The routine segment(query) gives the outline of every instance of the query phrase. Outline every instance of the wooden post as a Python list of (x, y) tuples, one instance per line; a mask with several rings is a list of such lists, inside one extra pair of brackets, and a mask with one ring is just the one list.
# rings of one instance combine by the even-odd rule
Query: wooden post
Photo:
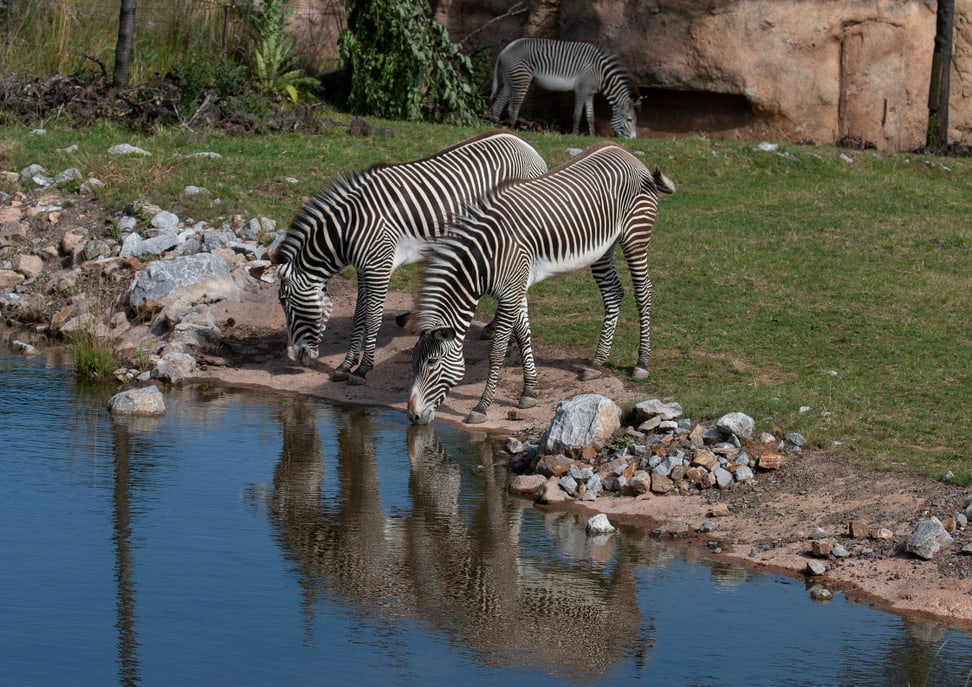
[(944, 148), (948, 143), (948, 117), (950, 82), (950, 71), (953, 40), (954, 12), (954, 0), (938, 0), (935, 43), (934, 47), (928, 105), (929, 111), (928, 125), (926, 137), (926, 146)]

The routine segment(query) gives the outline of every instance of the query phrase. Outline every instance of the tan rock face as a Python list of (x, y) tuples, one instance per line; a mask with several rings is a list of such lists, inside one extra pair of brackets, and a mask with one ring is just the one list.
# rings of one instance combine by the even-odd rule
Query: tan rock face
[[(433, 4), (436, 20), (446, 25), (452, 38), (471, 54), (487, 51), (493, 56), (510, 40), (526, 35), (596, 42), (618, 53), (645, 99), (639, 114), (639, 137), (686, 135), (832, 143), (844, 136), (855, 136), (882, 149), (908, 150), (924, 144), (928, 113), (927, 103), (936, 20), (935, 0), (655, 0), (531, 0), (521, 5), (503, 0), (441, 0)], [(956, 0), (948, 140), (972, 142), (972, 0)], [(321, 56), (336, 55), (335, 27), (343, 22), (338, 0), (301, 0), (320, 9), (297, 16), (317, 16), (312, 51)], [(573, 96), (531, 90), (522, 115), (566, 130)], [(598, 102), (599, 134), (609, 135), (607, 103)]]

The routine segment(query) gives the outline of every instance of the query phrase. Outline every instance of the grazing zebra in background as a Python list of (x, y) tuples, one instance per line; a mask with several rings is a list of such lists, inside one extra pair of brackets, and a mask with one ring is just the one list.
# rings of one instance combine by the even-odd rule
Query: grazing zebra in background
[(515, 337), (522, 355), (524, 386), (518, 405), (523, 408), (535, 406), (534, 390), (537, 380), (528, 315), (527, 292), (530, 285), (555, 275), (570, 273), (590, 266), (604, 302), (604, 318), (595, 356), (581, 375), (582, 380), (596, 378), (609, 355), (624, 293), (614, 262), (615, 245), (621, 248), (630, 271), (640, 322), (640, 346), (633, 377), (645, 379), (650, 351), (649, 322), (651, 294), (647, 251), (656, 214), (659, 193), (674, 193), (674, 184), (656, 168), (653, 173), (626, 149), (611, 143), (599, 143), (539, 178), (508, 183), (456, 221), (457, 227), (427, 246), (415, 316), (410, 326), (420, 335), (413, 352), (413, 380), (407, 411), (413, 424), (430, 424), (439, 404), (464, 375), (463, 342), (480, 296), (490, 294), (498, 300), (486, 385), (478, 404), (463, 421), (467, 423), (483, 422), (494, 393), (511, 334)]
[(418, 261), (421, 246), (441, 234), (448, 218), (489, 192), (499, 183), (512, 178), (535, 177), (547, 171), (546, 162), (524, 139), (508, 131), (492, 131), (470, 138), (419, 161), (377, 166), (335, 183), (304, 204), (271, 258), (279, 267), (279, 298), (287, 319), (289, 358), (303, 362), (319, 357), (318, 347), (333, 305), (326, 291), (327, 281), (346, 264), (354, 267), (357, 274), (357, 295), (350, 348), (331, 378), (361, 385), (373, 366), (377, 334), (392, 271), (402, 265)]
[(590, 135), (594, 137), (594, 94), (602, 92), (612, 108), (611, 126), (617, 137), (636, 138), (636, 118), (631, 79), (615, 55), (600, 47), (590, 43), (531, 38), (524, 38), (513, 41), (498, 54), (494, 69), (491, 118), (497, 122), (508, 104), (510, 120), (515, 124), (531, 81), (550, 91), (574, 91), (575, 97), (573, 125), (573, 133), (578, 134), (582, 109), (586, 114)]

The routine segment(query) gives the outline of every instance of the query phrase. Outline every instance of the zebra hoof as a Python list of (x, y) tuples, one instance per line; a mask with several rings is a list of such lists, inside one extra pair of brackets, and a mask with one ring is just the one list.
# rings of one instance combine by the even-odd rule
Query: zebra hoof
[(348, 374), (347, 377), (347, 384), (351, 386), (359, 386), (364, 385), (368, 382), (364, 376), (356, 374)]
[(536, 398), (531, 395), (522, 395), (519, 400), (518, 407), (521, 409), (528, 409), (536, 406), (537, 402)]
[(331, 380), (337, 382), (346, 381), (350, 378), (350, 373), (345, 370), (338, 369), (333, 372), (331, 376)]
[(486, 418), (486, 414), (482, 412), (476, 411), (474, 410), (469, 413), (464, 420), (463, 419), (464, 424), (480, 424), (485, 422)]
[(636, 366), (633, 370), (632, 374), (632, 378), (636, 380), (643, 380), (648, 378), (649, 374), (648, 368), (640, 367)]
[(599, 378), (601, 375), (601, 371), (597, 369), (586, 367), (581, 372), (579, 376), (580, 381), (588, 381)]

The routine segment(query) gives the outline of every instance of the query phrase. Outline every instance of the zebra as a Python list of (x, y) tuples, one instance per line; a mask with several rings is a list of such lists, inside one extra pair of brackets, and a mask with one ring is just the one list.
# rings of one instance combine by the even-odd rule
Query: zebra
[(485, 422), (511, 335), (515, 338), (521, 352), (524, 384), (518, 407), (529, 408), (537, 403), (534, 394), (537, 378), (528, 317), (527, 291), (531, 285), (547, 278), (590, 267), (603, 299), (604, 315), (599, 341), (591, 363), (580, 374), (581, 381), (597, 378), (609, 354), (624, 292), (614, 264), (615, 246), (620, 246), (630, 271), (640, 323), (640, 345), (633, 378), (647, 378), (650, 352), (649, 322), (652, 288), (648, 270), (648, 247), (657, 211), (658, 193), (674, 193), (674, 183), (657, 168), (651, 171), (624, 147), (608, 142), (600, 142), (537, 179), (508, 182), (454, 222), (457, 227), (426, 247), (415, 315), (410, 325), (418, 336), (412, 359), (413, 380), (407, 406), (408, 417), (414, 424), (429, 424), (447, 393), (464, 376), (463, 342), (480, 296), (489, 293), (498, 301), (487, 379), (479, 402), (463, 421), (468, 424)]
[(332, 311), (332, 302), (326, 291), (328, 280), (345, 265), (353, 265), (357, 275), (357, 295), (350, 346), (343, 361), (332, 374), (332, 380), (363, 385), (367, 373), (373, 368), (376, 340), (391, 274), (400, 266), (418, 261), (421, 245), (441, 234), (447, 218), (509, 178), (536, 177), (548, 170), (545, 161), (524, 138), (507, 131), (495, 130), (472, 137), (420, 160), (397, 164), (379, 164), (332, 184), (303, 205), (270, 257), (279, 278), (279, 300), (287, 317), (288, 357), (303, 364), (318, 357), (320, 340)]
[(521, 38), (510, 43), (499, 53), (494, 67), (491, 118), (497, 122), (508, 105), (510, 119), (515, 123), (532, 80), (542, 88), (553, 91), (574, 91), (575, 97), (573, 124), (573, 134), (578, 134), (581, 115), (585, 110), (590, 135), (594, 137), (594, 94), (602, 92), (612, 108), (611, 126), (617, 137), (636, 138), (636, 104), (630, 77), (616, 56), (603, 48), (591, 43), (532, 38)]

